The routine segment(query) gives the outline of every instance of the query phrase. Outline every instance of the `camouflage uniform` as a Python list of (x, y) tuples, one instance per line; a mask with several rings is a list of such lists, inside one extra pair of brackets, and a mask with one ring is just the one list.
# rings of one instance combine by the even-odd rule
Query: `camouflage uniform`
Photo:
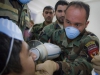
[(52, 23), (47, 26), (46, 25), (39, 36), (40, 37), (39, 40), (44, 43), (44, 42), (48, 42), (48, 41), (50, 38), (53, 32), (58, 29), (61, 29), (59, 25), (57, 24), (57, 20), (56, 22)]
[(20, 19), (21, 20), (20, 23), (20, 27), (22, 31), (22, 34), (26, 28), (30, 25), (31, 15), (30, 17), (29, 9), (27, 5), (24, 5), (23, 10), (21, 14)]
[(32, 39), (30, 40), (38, 39), (39, 35), (39, 34), (46, 25), (45, 26), (45, 22), (42, 23), (38, 24), (36, 24), (34, 25), (31, 31), (31, 35), (32, 34), (30, 38)]
[[(61, 30), (58, 30), (54, 32), (52, 37), (51, 42), (56, 44), (60, 46), (62, 50), (60, 57), (56, 59), (53, 60), (58, 61), (58, 63), (60, 66), (60, 67), (59, 71), (54, 73), (54, 75), (91, 75), (92, 66), (90, 62), (91, 62), (92, 57), (97, 54), (98, 54), (99, 48), (99, 40), (93, 33), (86, 31), (86, 30), (71, 42), (68, 43), (69, 39), (68, 41), (65, 33), (65, 31), (60, 29)], [(59, 74), (56, 74), (57, 73)]]
[[(24, 10), (24, 9), (29, 10), (25, 8), (28, 6), (26, 4), (22, 4), (20, 3), (16, 0), (11, 0), (13, 1), (7, 0), (0, 0), (0, 18), (6, 18), (13, 21), (14, 22), (21, 28), (22, 32), (23, 32), (26, 26), (26, 22), (25, 24), (26, 20), (26, 18), (27, 16), (25, 15), (30, 13), (26, 13)], [(28, 17), (29, 19), (29, 16)]]

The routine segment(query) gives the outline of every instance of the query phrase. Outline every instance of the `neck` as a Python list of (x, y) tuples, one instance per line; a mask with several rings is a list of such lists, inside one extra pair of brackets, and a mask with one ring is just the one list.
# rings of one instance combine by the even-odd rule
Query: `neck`
[(46, 24), (44, 25), (47, 25), (53, 22), (45, 22), (47, 21), (43, 22)]
[(68, 44), (72, 42), (74, 39), (71, 39), (67, 38)]
[(63, 23), (60, 23), (58, 20), (57, 22), (58, 24), (63, 25)]

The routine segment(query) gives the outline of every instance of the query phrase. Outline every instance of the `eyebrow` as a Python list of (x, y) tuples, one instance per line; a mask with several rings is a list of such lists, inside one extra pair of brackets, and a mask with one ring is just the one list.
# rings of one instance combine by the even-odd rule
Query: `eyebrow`
[(64, 20), (68, 21), (70, 20), (66, 19)]
[(54, 13), (50, 11), (49, 11), (45, 11), (45, 13)]
[[(83, 24), (78, 22), (77, 22), (74, 24)], [(64, 19), (67, 21), (72, 22), (67, 19)]]

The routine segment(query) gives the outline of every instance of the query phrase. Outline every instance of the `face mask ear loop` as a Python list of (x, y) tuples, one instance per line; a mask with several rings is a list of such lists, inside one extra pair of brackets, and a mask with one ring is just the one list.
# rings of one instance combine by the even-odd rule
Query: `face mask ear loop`
[(14, 41), (14, 38), (12, 38), (10, 48), (7, 60), (6, 59), (6, 63), (3, 69), (0, 74), (1, 75), (2, 75), (2, 74), (6, 68), (8, 64), (11, 54)]

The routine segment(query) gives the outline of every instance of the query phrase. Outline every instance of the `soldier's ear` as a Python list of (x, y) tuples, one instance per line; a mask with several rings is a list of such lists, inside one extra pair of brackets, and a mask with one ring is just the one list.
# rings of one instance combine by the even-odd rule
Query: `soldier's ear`
[(88, 20), (86, 23), (86, 27), (85, 28), (88, 26), (89, 22)]

